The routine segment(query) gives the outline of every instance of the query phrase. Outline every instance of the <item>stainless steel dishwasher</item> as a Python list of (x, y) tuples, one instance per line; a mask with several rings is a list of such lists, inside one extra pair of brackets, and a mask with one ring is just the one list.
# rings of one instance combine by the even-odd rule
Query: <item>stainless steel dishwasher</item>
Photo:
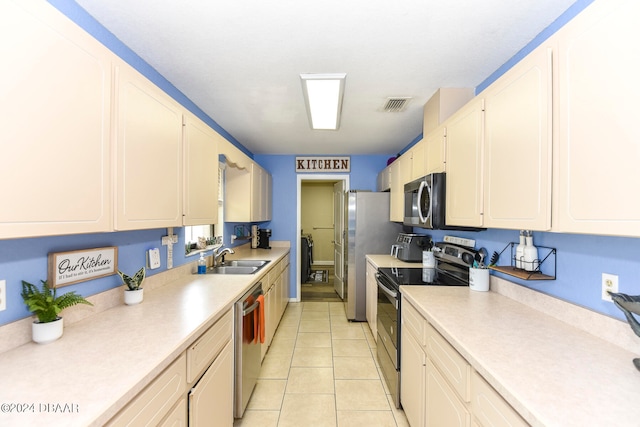
[(235, 334), (235, 399), (234, 418), (241, 418), (247, 405), (259, 376), (261, 365), (261, 340), (260, 335), (261, 321), (259, 299), (263, 300), (262, 283), (257, 283), (235, 303), (235, 322), (234, 326)]

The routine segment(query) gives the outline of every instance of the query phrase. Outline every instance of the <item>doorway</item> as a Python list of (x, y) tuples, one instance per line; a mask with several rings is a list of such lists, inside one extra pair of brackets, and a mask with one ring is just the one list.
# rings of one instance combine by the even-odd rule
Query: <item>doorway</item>
[(343, 238), (343, 231), (344, 212), (343, 207), (344, 193), (349, 187), (349, 177), (344, 175), (298, 175), (298, 186), (297, 233), (298, 243), (297, 258), (298, 272), (296, 281), (298, 301), (319, 301), (342, 302), (337, 290), (341, 289), (342, 283), (343, 260), (340, 248)]

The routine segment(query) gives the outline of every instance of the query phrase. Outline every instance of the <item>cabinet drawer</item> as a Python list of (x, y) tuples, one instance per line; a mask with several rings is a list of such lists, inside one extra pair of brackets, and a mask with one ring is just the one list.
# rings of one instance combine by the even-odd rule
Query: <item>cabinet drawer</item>
[(427, 342), (427, 354), (434, 364), (442, 373), (465, 403), (470, 401), (470, 378), (471, 370), (470, 366), (467, 362), (431, 325), (427, 324), (426, 328)]
[(188, 418), (187, 417), (187, 405), (186, 398), (183, 398), (162, 422), (158, 427), (187, 427)]
[(427, 361), (426, 366), (426, 421), (425, 425), (431, 427), (469, 427), (471, 422), (471, 413), (467, 406), (459, 397), (452, 387), (450, 382), (446, 380), (438, 368), (437, 369), (431, 361)]
[(184, 352), (179, 358), (175, 361), (162, 373), (125, 408), (108, 423), (109, 426), (148, 426), (157, 425), (160, 420), (168, 413), (175, 403), (186, 390), (186, 356)]
[(204, 333), (192, 346), (187, 349), (187, 379), (190, 384), (197, 379), (200, 375), (205, 370), (233, 336), (233, 319), (232, 310), (230, 310)]
[(472, 375), (472, 399), (471, 404), (474, 415), (483, 427), (491, 427), (528, 426), (528, 423), (522, 419), (518, 413), (506, 402), (498, 392), (481, 377), (475, 370)]
[(409, 332), (413, 335), (422, 348), (424, 348), (426, 344), (426, 337), (425, 333), (427, 325), (427, 322), (424, 318), (410, 303), (403, 299), (401, 308), (402, 324), (403, 329), (402, 333)]

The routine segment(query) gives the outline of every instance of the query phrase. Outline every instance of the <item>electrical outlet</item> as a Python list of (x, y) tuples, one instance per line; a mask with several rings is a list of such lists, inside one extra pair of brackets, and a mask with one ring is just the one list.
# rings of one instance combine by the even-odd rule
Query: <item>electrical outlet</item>
[(606, 301), (612, 302), (611, 296), (607, 293), (610, 291), (616, 293), (618, 292), (618, 277), (619, 276), (605, 273), (602, 273), (602, 299)]
[(160, 267), (161, 266), (160, 253), (158, 248), (154, 248), (149, 250), (148, 251), (148, 268), (151, 269), (156, 269)]
[(2, 311), (6, 310), (6, 302), (7, 298), (6, 293), (6, 280), (0, 280), (0, 311)]

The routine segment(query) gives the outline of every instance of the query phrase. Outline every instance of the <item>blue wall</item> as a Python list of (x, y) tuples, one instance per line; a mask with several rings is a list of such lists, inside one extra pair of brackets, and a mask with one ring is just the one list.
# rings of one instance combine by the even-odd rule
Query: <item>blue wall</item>
[[(541, 232), (534, 232), (534, 245), (557, 248), (557, 273), (556, 280), (546, 281), (525, 281), (500, 273), (491, 273), (535, 290), (607, 315), (624, 320), (624, 317), (614, 304), (601, 300), (601, 273), (607, 273), (619, 275), (619, 292), (635, 295), (640, 294), (640, 261), (637, 256), (640, 252), (640, 239), (634, 238)], [(444, 235), (451, 235), (475, 239), (477, 248), (484, 247), (488, 250), (489, 258), (494, 251), (500, 252), (511, 242), (518, 242), (519, 230), (511, 230), (491, 229), (479, 232), (433, 231), (415, 228), (416, 232), (431, 235), (434, 241), (441, 241)], [(553, 260), (551, 256), (543, 265), (542, 269), (545, 274), (553, 275)], [(501, 256), (498, 265), (509, 265), (510, 250), (508, 247)], [(546, 255), (546, 251), (541, 248), (538, 255)]]
[[(297, 289), (296, 282), (297, 272), (295, 256), (297, 252), (297, 208), (298, 204), (297, 183), (297, 175), (295, 171), (295, 155), (255, 155), (254, 159), (272, 174), (273, 190), (273, 220), (263, 227), (272, 229), (272, 240), (291, 241), (291, 253), (290, 258), (291, 262), (290, 287), (289, 294), (292, 298), (296, 296)], [(375, 191), (378, 172), (384, 168), (389, 155), (358, 155), (351, 157), (350, 189), (370, 190)]]
[[(167, 235), (167, 228), (135, 231), (48, 237), (24, 239), (0, 240), (0, 279), (5, 279), (7, 284), (7, 310), (0, 312), (0, 325), (26, 317), (30, 315), (20, 296), (22, 280), (39, 285), (41, 280), (47, 280), (47, 257), (50, 252), (60, 252), (110, 246), (118, 246), (118, 269), (130, 275), (146, 264), (146, 250), (159, 247), (161, 255), (161, 268), (147, 271), (147, 275), (150, 276), (166, 270), (167, 247), (161, 245), (161, 237)], [(119, 275), (113, 275), (64, 287), (59, 292), (76, 291), (86, 297), (122, 285)], [(179, 237), (179, 242), (174, 247), (173, 259), (175, 267), (197, 259), (192, 257), (187, 259), (184, 254), (184, 229), (175, 227), (174, 231)]]

